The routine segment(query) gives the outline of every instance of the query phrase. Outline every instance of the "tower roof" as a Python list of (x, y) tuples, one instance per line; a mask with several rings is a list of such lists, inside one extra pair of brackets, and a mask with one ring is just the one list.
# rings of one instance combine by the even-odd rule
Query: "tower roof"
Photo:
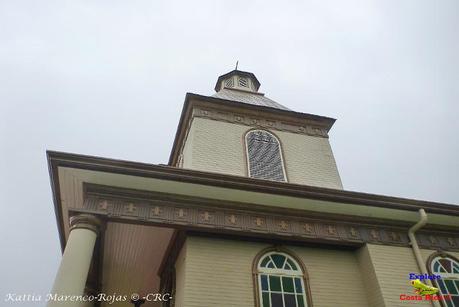
[(236, 69), (218, 77), (215, 87), (215, 91), (218, 92), (211, 96), (213, 97), (228, 100), (240, 102), (253, 105), (262, 106), (284, 110), (291, 110), (286, 107), (268, 98), (262, 93), (258, 92), (260, 85), (260, 83), (254, 74), (250, 72), (242, 71)]
[(227, 89), (225, 88), (211, 96), (212, 97), (244, 103), (253, 105), (269, 107), (277, 109), (285, 110), (290, 111), (290, 109), (263, 95), (265, 94), (257, 93), (245, 92), (237, 90)]

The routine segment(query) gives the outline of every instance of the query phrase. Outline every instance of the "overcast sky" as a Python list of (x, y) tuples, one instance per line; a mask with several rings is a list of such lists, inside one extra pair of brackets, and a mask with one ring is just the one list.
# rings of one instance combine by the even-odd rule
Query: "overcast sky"
[(345, 189), (366, 192), (459, 204), (459, 106), (459, 4), (458, 0), (302, 1), (75, 1), (0, 1), (0, 207), (1, 272), (0, 291), (2, 303), (6, 293), (44, 294), (49, 291), (61, 256), (45, 155), (47, 149), (158, 164), (167, 162), (186, 91), (212, 95), (216, 77), (233, 69), (237, 59), (240, 69), (254, 72), (262, 84), (261, 92), (293, 110), (338, 118), (329, 137)]

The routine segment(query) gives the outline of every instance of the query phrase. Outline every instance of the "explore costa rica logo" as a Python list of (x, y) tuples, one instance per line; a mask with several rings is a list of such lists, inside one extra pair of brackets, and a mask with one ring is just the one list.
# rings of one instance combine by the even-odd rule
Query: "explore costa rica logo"
[(414, 273), (409, 273), (410, 284), (414, 289), (415, 295), (403, 294), (400, 295), (400, 301), (420, 301), (427, 300), (432, 301), (447, 300), (451, 300), (451, 295), (437, 295), (439, 289), (435, 287), (425, 284), (420, 280), (434, 280), (441, 279), (441, 275), (435, 275), (423, 274), (419, 275)]
[(411, 284), (414, 288), (415, 289), (415, 293), (422, 296), (435, 294), (436, 293), (438, 292), (438, 288), (426, 285), (427, 284), (422, 283), (419, 279), (414, 279), (416, 280), (411, 280)]

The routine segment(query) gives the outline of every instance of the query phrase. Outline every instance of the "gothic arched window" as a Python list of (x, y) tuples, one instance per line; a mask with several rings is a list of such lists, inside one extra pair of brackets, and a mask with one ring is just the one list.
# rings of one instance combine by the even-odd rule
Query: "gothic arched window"
[(256, 273), (256, 284), (258, 288), (258, 306), (263, 307), (303, 307), (308, 306), (307, 288), (305, 282), (305, 273), (298, 261), (288, 254), (283, 252), (271, 251), (262, 255), (257, 262)]
[(443, 300), (444, 304), (449, 307), (459, 307), (459, 261), (447, 255), (438, 254), (431, 258), (430, 265), (430, 270), (432, 274), (439, 275), (441, 276), (441, 279), (437, 279), (436, 282), (439, 288), (442, 295), (451, 295), (451, 300)]
[(283, 162), (280, 143), (274, 135), (264, 130), (251, 130), (246, 135), (247, 160), (248, 164), (248, 175), (253, 178), (277, 181), (286, 181), (286, 177)]

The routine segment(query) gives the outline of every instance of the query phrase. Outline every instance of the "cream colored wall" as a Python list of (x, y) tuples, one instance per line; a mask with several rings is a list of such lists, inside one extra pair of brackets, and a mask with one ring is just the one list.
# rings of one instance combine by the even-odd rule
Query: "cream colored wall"
[(299, 256), (307, 268), (310, 280), (310, 284), (314, 307), (324, 307), (333, 306), (348, 307), (369, 306), (365, 292), (365, 289), (356, 254), (352, 251), (347, 251), (327, 249), (299, 247), (293, 247), (288, 248)]
[(325, 187), (339, 189), (343, 188), (331, 147), (328, 139), (320, 137), (316, 137), (280, 131), (273, 131), (282, 142), (284, 156), (289, 182), (308, 185)]
[[(254, 307), (254, 292), (252, 274), (252, 264), (257, 253), (270, 245), (262, 243), (249, 242), (197, 237), (189, 237), (186, 242), (185, 267), (176, 280), (184, 280), (184, 298), (176, 307), (209, 307), (213, 306), (236, 307)], [(345, 251), (292, 246), (287, 248), (299, 256), (304, 263), (308, 271), (313, 303), (315, 307), (328, 307), (332, 306), (349, 307), (368, 306), (363, 283), (360, 273), (357, 258), (353, 251)]]
[(246, 164), (244, 160), (244, 151), (242, 141), (243, 132), (249, 127), (195, 117), (191, 125), (185, 144), (183, 155), (184, 163), (182, 167), (192, 169), (213, 172), (233, 175), (246, 176)]
[[(242, 176), (247, 176), (247, 164), (245, 156), (244, 134), (253, 127), (195, 117), (193, 121), (183, 150), (184, 168)], [(342, 189), (341, 181), (328, 139), (324, 138), (273, 130), (272, 132), (281, 140), (288, 181), (292, 183)]]
[[(377, 281), (373, 281), (373, 285), (379, 284), (383, 297), (385, 305), (378, 304), (373, 306), (404, 306), (411, 303), (409, 302), (400, 300), (400, 294), (414, 295), (413, 289), (409, 282), (409, 273), (414, 273), (419, 274), (420, 270), (416, 262), (412, 249), (407, 247), (399, 247), (379, 245), (374, 245), (368, 244), (367, 247), (369, 253), (369, 257), (374, 268)], [(424, 260), (427, 261), (429, 255), (435, 252), (435, 250), (421, 250)], [(425, 301), (410, 302), (419, 306), (432, 306), (431, 302)], [(459, 253), (450, 253), (457, 257)], [(366, 263), (367, 267), (370, 264)]]
[(175, 307), (184, 306), (185, 276), (185, 271), (186, 263), (185, 265), (187, 247), (187, 243), (185, 242), (177, 258), (175, 265), (176, 278), (175, 285), (176, 290), (175, 295)]
[(384, 307), (385, 305), (379, 282), (376, 275), (375, 268), (372, 262), (368, 246), (365, 246), (359, 249), (356, 253), (359, 264), (359, 267), (366, 292), (367, 297), (369, 306), (374, 307)]

